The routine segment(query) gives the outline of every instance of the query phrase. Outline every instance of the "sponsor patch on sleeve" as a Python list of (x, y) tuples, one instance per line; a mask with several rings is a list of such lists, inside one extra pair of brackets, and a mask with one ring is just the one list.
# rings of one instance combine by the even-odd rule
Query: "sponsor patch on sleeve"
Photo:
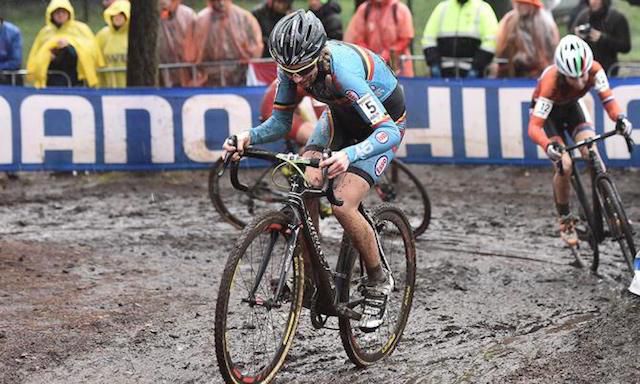
[(375, 138), (379, 143), (384, 144), (388, 142), (389, 138), (389, 136), (387, 132), (382, 131), (375, 133)]
[(547, 119), (553, 107), (553, 101), (549, 99), (543, 97), (539, 97), (535, 102), (535, 106), (533, 111), (533, 115), (539, 117), (543, 119)]
[(367, 119), (369, 123), (373, 126), (379, 123), (385, 119), (387, 115), (385, 110), (379, 100), (372, 93), (367, 93), (356, 101), (357, 105), (361, 112), (363, 116)]
[(375, 168), (375, 172), (376, 176), (380, 176), (384, 171), (385, 170), (388, 163), (388, 159), (387, 156), (382, 156), (376, 161)]

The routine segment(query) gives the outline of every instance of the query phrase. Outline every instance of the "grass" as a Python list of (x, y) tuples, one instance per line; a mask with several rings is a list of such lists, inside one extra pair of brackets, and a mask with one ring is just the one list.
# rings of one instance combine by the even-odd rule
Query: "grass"
[[(44, 15), (47, 2), (42, 0), (0, 0), (0, 15), (4, 15), (5, 19), (12, 22), (21, 28), (23, 35), (23, 62), (26, 66), (26, 59), (35, 36), (44, 24)], [(628, 54), (619, 56), (621, 61), (640, 61), (640, 48), (634, 47), (640, 44), (640, 6), (630, 6), (628, 2), (621, 0), (613, 0), (614, 7), (624, 14), (628, 19), (631, 31), (632, 41), (632, 51)], [(413, 0), (412, 3), (416, 36), (414, 40), (414, 51), (417, 55), (421, 53), (420, 41), (428, 16), (439, 0)], [(102, 9), (99, 0), (72, 1), (74, 5), (77, 19), (86, 20), (84, 12), (84, 1), (88, 2), (88, 24), (96, 34), (105, 24), (101, 15)], [(354, 11), (354, 0), (339, 0), (342, 7), (342, 18), (345, 29)], [(198, 11), (206, 5), (206, 0), (183, 0), (183, 3)], [(251, 9), (261, 2), (261, 0), (234, 0), (234, 3), (247, 9)], [(294, 8), (307, 8), (307, 0), (294, 0)], [(566, 33), (565, 25), (559, 25), (561, 33)], [(418, 73), (423, 72), (418, 69)]]

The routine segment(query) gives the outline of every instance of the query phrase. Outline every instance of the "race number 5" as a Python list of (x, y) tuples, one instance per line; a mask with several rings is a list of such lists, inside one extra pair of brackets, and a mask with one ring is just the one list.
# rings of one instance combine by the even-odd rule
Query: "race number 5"
[(378, 99), (374, 97), (371, 93), (368, 93), (356, 101), (362, 113), (370, 123), (372, 125), (376, 124), (383, 120), (386, 114)]

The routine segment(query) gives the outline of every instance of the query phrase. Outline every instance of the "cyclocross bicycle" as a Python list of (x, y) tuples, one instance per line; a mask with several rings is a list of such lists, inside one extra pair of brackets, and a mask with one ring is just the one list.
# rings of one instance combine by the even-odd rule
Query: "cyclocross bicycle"
[[(239, 177), (243, 183), (247, 185), (247, 190), (240, 194), (233, 190), (228, 179), (220, 177), (224, 164), (222, 160), (218, 160), (210, 169), (208, 181), (208, 189), (209, 197), (215, 209), (225, 221), (240, 229), (246, 225), (247, 219), (270, 209), (272, 203), (284, 203), (287, 199), (287, 193), (276, 188), (270, 177), (283, 177), (273, 171), (279, 164), (257, 163), (264, 167), (260, 170), (245, 168), (241, 169)], [(407, 216), (416, 237), (424, 233), (430, 224), (431, 214), (431, 206), (429, 197), (426, 189), (420, 181), (402, 161), (395, 159), (391, 162), (390, 169), (382, 174), (366, 201), (367, 205), (373, 205), (380, 201), (392, 203), (401, 207)], [(286, 140), (287, 150), (293, 153), (297, 152), (291, 142)], [(285, 179), (289, 168), (281, 168)]]
[[(612, 177), (605, 169), (601, 159), (594, 147), (597, 142), (620, 133), (622, 128), (618, 123), (615, 130), (600, 134), (576, 143), (563, 149), (568, 152), (572, 160), (572, 173), (571, 180), (580, 208), (580, 215), (586, 225), (584, 230), (578, 230), (578, 234), (581, 239), (588, 242), (593, 252), (592, 270), (596, 272), (599, 265), (599, 251), (598, 244), (603, 242), (607, 236), (618, 242), (624, 259), (631, 274), (634, 274), (634, 257), (636, 253), (632, 228), (623, 207), (622, 202)], [(578, 165), (579, 161), (586, 162), (591, 174), (591, 202), (588, 197), (579, 173)], [(584, 160), (580, 157), (574, 157), (572, 150), (587, 146), (588, 154), (588, 160)], [(628, 150), (632, 152), (634, 143), (631, 138), (625, 136)], [(604, 230), (603, 216), (607, 223), (608, 232)], [(558, 162), (560, 168), (562, 163)]]
[[(305, 201), (325, 197), (336, 206), (343, 204), (333, 196), (332, 182), (327, 180), (321, 189), (310, 187), (304, 176), (304, 167), (318, 167), (319, 160), (305, 158), (292, 154), (279, 154), (248, 147), (242, 156), (263, 159), (279, 164), (286, 164), (296, 171), (289, 176), (289, 189), (284, 207), (261, 214), (245, 227), (227, 260), (218, 292), (215, 319), (215, 349), (220, 372), (227, 383), (267, 383), (273, 379), (283, 364), (293, 341), (303, 306), (310, 310), (312, 325), (317, 329), (325, 327), (328, 317), (337, 316), (342, 344), (350, 360), (358, 367), (368, 366), (391, 354), (395, 349), (403, 333), (411, 308), (414, 291), (416, 268), (415, 241), (408, 222), (401, 210), (388, 204), (380, 205), (370, 213), (361, 206), (360, 211), (374, 229), (383, 267), (395, 283), (388, 298), (384, 323), (372, 332), (365, 332), (357, 326), (362, 313), (363, 299), (357, 288), (366, 276), (366, 269), (347, 233), (343, 235), (335, 270), (329, 266)], [(248, 187), (238, 181), (238, 165), (235, 161), (231, 166), (230, 177), (235, 188), (245, 191)], [(303, 257), (306, 244), (312, 271), (305, 271)]]

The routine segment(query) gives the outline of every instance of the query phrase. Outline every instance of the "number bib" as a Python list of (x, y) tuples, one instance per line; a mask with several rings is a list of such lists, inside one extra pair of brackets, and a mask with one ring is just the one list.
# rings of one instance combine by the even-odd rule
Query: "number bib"
[(372, 93), (367, 93), (356, 101), (361, 113), (372, 126), (377, 124), (385, 119), (387, 115), (384, 108), (378, 99), (374, 97)]
[(553, 107), (553, 101), (549, 99), (543, 97), (539, 97), (536, 101), (533, 113), (533, 115), (539, 117), (543, 119), (547, 119)]

